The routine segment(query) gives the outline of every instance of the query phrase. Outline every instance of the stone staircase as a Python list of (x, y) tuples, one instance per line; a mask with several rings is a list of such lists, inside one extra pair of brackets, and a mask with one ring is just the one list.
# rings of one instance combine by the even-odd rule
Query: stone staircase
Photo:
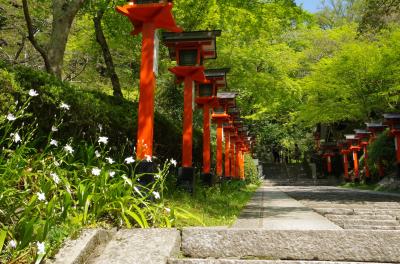
[(305, 187), (303, 189), (286, 187), (285, 192), (294, 198), (300, 201), (301, 203), (327, 218), (344, 229), (375, 230), (400, 230), (400, 197), (393, 195), (388, 195), (376, 194), (372, 192), (364, 192), (328, 187), (320, 187), (319, 189), (316, 187), (312, 189)]
[(293, 164), (284, 164), (286, 163), (279, 164), (269, 163), (264, 165), (263, 169), (265, 177), (265, 183), (270, 186), (327, 186), (338, 185), (339, 181), (336, 177), (323, 178), (313, 178), (307, 171), (301, 163)]

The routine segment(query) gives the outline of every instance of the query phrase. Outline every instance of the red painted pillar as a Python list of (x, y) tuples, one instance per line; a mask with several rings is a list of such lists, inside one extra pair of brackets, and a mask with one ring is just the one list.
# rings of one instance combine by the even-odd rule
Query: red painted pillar
[(217, 169), (216, 167), (217, 175), (218, 177), (222, 177), (223, 172), (222, 165), (222, 160), (223, 156), (222, 151), (223, 151), (222, 142), (222, 121), (218, 120), (217, 123), (217, 154), (216, 152), (217, 160)]
[(202, 172), (205, 173), (209, 174), (210, 172), (211, 167), (210, 162), (211, 151), (210, 142), (210, 107), (208, 104), (204, 104), (203, 107), (203, 165)]
[(188, 168), (192, 167), (192, 135), (193, 133), (192, 128), (193, 114), (192, 110), (193, 90), (193, 80), (189, 77), (185, 77), (184, 82), (184, 106), (183, 127), (183, 131), (182, 154), (182, 167), (186, 167)]
[(354, 176), (356, 180), (359, 180), (359, 166), (358, 155), (357, 150), (353, 150), (353, 155), (354, 169), (353, 167), (354, 172)]
[(240, 178), (240, 156), (241, 152), (237, 142), (235, 149), (236, 149), (235, 166), (235, 176), (238, 178)]
[(395, 132), (395, 143), (396, 153), (397, 163), (400, 164), (400, 132)]
[(240, 169), (241, 175), (240, 173), (241, 179), (242, 180), (246, 179), (245, 178), (245, 174), (244, 167), (245, 169), (244, 162), (244, 152), (242, 151), (240, 151)]
[(343, 152), (343, 156), (344, 170), (345, 179), (348, 180), (349, 180), (348, 164), (348, 161), (347, 152)]
[(143, 160), (146, 154), (152, 157), (153, 141), (154, 113), (154, 101), (155, 79), (153, 70), (154, 56), (154, 40), (155, 28), (152, 23), (144, 23), (142, 31), (142, 54), (140, 74), (140, 91), (139, 98), (138, 121), (137, 146), (137, 159)]
[(233, 177), (231, 178), (235, 178), (236, 176), (235, 166), (235, 162), (236, 154), (235, 156), (236, 140), (232, 137), (231, 136), (230, 149), (230, 166), (231, 164), (230, 173), (232, 175), (229, 175)]
[(225, 164), (224, 162), (225, 170), (225, 177), (227, 177), (231, 176), (230, 173), (230, 132), (226, 130), (225, 131)]
[(332, 165), (331, 156), (329, 155), (327, 155), (327, 170), (330, 175), (332, 172)]
[(366, 178), (370, 178), (370, 173), (367, 161), (368, 161), (368, 152), (366, 143), (363, 147), (364, 155), (364, 162), (365, 174)]

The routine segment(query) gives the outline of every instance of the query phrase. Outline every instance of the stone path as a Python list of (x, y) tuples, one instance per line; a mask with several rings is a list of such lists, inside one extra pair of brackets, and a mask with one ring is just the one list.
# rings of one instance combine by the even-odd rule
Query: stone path
[(298, 200), (304, 205), (312, 209), (338, 225), (345, 229), (378, 230), (400, 230), (400, 196), (395, 194), (385, 194), (367, 191), (360, 191), (327, 186), (323, 187), (317, 186), (311, 186), (295, 187), (283, 186), (285, 187), (278, 187), (292, 197)]
[(269, 186), (267, 181), (258, 190), (233, 227), (228, 228), (224, 227), (167, 229), (97, 230), (86, 230), (78, 240), (70, 240), (54, 259), (46, 262), (60, 264), (95, 263), (132, 264), (337, 264), (376, 263), (400, 263), (400, 196), (330, 187), (306, 186)]
[(264, 185), (259, 188), (234, 225), (233, 228), (261, 228), (271, 230), (336, 230), (341, 228), (326, 218), (315, 212), (301, 203), (292, 198), (277, 188)]

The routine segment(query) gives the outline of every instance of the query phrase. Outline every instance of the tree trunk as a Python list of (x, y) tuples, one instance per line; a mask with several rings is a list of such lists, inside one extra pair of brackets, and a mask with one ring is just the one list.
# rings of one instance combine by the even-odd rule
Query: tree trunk
[(45, 48), (38, 43), (34, 35), (34, 30), (30, 16), (27, 0), (22, 0), (23, 4), (24, 14), (28, 29), (28, 38), (34, 47), (41, 55), (45, 63), (46, 71), (56, 76), (61, 79), (63, 62), (66, 46), (72, 23), (75, 17), (85, 0), (52, 0), (52, 19), (53, 17), (50, 39)]
[[(112, 56), (106, 39), (103, 31), (101, 21), (105, 11), (105, 8), (100, 8), (97, 12), (96, 16), (93, 19), (95, 30), (96, 35), (96, 39), (102, 50), (103, 57), (106, 64), (107, 72), (112, 84), (113, 90), (113, 95), (117, 97), (123, 97), (119, 80), (118, 76), (115, 69)], [(107, 6), (110, 1), (108, 1), (106, 6)]]

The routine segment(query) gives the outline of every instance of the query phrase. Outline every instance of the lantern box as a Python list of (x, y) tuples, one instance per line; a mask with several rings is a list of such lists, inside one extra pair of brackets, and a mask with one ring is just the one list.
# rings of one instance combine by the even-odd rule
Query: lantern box
[(367, 131), (368, 130), (358, 129), (353, 130), (355, 131), (355, 137), (359, 139), (360, 142), (359, 142), (361, 145), (366, 144), (368, 144), (370, 136), (371, 136), (371, 132)]
[(199, 84), (198, 89), (198, 97), (211, 97), (215, 96), (214, 87), (215, 86), (211, 83), (209, 84)]
[(221, 35), (221, 30), (214, 30), (212, 31), (194, 31), (177, 33), (169, 32), (163, 32), (162, 36), (162, 40), (164, 44), (168, 47), (170, 56), (173, 61), (177, 61), (178, 66), (198, 66), (202, 65), (204, 59), (214, 59), (217, 57), (216, 52), (216, 37)]
[(219, 107), (215, 107), (213, 111), (214, 114), (226, 114), (225, 108), (221, 106), (217, 106)]
[(209, 80), (215, 85), (216, 89), (220, 89), (227, 88), (226, 75), (229, 71), (231, 69), (227, 68), (222, 68), (220, 69), (209, 69), (205, 70), (205, 75), (207, 79), (208, 80)]
[(356, 151), (360, 150), (359, 143), (359, 139), (355, 136), (357, 135), (352, 134), (350, 135), (345, 135), (345, 137), (348, 142), (350, 146), (350, 149), (353, 150), (358, 150)]

